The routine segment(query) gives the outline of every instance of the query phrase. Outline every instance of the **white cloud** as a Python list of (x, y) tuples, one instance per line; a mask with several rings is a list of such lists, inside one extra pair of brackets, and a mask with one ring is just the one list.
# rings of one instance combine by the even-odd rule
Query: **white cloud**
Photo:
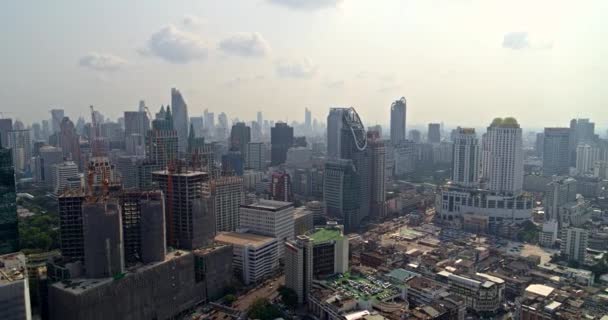
[(503, 48), (515, 50), (532, 49), (543, 50), (547, 49), (551, 49), (554, 45), (550, 42), (544, 41), (538, 40), (540, 39), (531, 38), (528, 32), (511, 32), (504, 35), (502, 44)]
[(266, 78), (262, 75), (257, 75), (255, 76), (238, 76), (231, 79), (223, 83), (224, 86), (231, 87), (235, 87), (246, 84), (251, 82), (260, 81), (264, 80)]
[(183, 26), (188, 29), (199, 29), (207, 23), (206, 20), (200, 17), (192, 15), (185, 15), (182, 21)]
[(302, 10), (311, 10), (309, 11), (327, 8), (333, 8), (337, 7), (342, 4), (345, 0), (268, 0), (270, 3), (287, 7), (291, 9)]
[(276, 62), (276, 70), (278, 75), (285, 78), (301, 78), (299, 79), (309, 78), (313, 77), (318, 71), (318, 66), (313, 64), (310, 59), (303, 59), (299, 60), (291, 60), (289, 61), (285, 60)]
[(147, 42), (147, 46), (142, 53), (149, 55), (153, 55), (173, 63), (186, 63), (197, 60), (204, 60), (208, 55), (208, 47), (206, 42), (196, 34), (181, 30), (170, 24), (162, 28), (157, 32), (153, 34)]
[(270, 47), (264, 38), (258, 32), (254, 32), (250, 33), (236, 33), (219, 42), (219, 49), (228, 54), (247, 57), (259, 57), (266, 56), (271, 51)]
[(119, 69), (123, 67), (127, 64), (127, 61), (120, 57), (111, 54), (91, 52), (86, 55), (80, 58), (79, 63), (80, 66), (83, 67), (98, 71), (114, 71)]

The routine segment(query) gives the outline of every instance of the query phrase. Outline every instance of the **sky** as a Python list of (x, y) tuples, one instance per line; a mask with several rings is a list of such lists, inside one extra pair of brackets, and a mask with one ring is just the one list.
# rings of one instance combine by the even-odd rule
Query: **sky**
[(109, 0), (99, 1), (55, 0), (51, 1), (7, 0), (0, 12), (0, 96), (3, 115), (29, 123), (50, 118), (49, 109), (62, 107), (70, 117), (87, 116), (91, 105), (115, 120), (124, 110), (135, 110), (139, 100), (144, 100), (153, 111), (170, 101), (170, 88), (179, 88), (188, 103), (190, 116), (201, 116), (205, 108), (245, 120), (253, 120), (260, 109), (266, 118), (287, 121), (303, 121), (305, 107), (311, 109), (314, 117), (324, 122), (330, 106), (354, 106), (366, 124), (388, 124), (391, 102), (406, 96), (408, 108), (408, 125), (435, 122), (465, 126), (485, 126), (496, 116), (515, 116), (524, 127), (567, 126), (570, 118), (590, 118), (603, 128), (607, 121), (608, 27), (605, 17), (608, 1), (510, 0), (172, 0)]

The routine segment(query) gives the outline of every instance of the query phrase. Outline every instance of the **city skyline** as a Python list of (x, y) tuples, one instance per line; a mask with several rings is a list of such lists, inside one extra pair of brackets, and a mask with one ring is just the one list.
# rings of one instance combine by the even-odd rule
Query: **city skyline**
[[(195, 1), (172, 7), (161, 1), (148, 3), (145, 11), (137, 10), (137, 5), (113, 1), (94, 4), (67, 5), (65, 1), (34, 6), (22, 3), (10, 3), (3, 21), (8, 27), (5, 52), (9, 58), (0, 62), (3, 69), (14, 76), (0, 83), (6, 107), (4, 116), (30, 123), (37, 119), (35, 111), (62, 107), (71, 117), (87, 116), (86, 106), (93, 104), (113, 118), (142, 99), (155, 108), (170, 101), (166, 90), (179, 87), (189, 103), (190, 116), (200, 116), (206, 108), (254, 120), (257, 110), (263, 110), (266, 118), (291, 121), (295, 118), (289, 110), (309, 108), (316, 119), (322, 119), (331, 106), (355, 106), (367, 124), (387, 124), (390, 102), (405, 95), (410, 105), (408, 118), (418, 125), (439, 120), (455, 125), (474, 126), (478, 119), (489, 123), (496, 113), (517, 118), (524, 128), (562, 125), (570, 118), (600, 118), (604, 99), (598, 86), (606, 63), (601, 58), (607, 47), (593, 37), (606, 31), (598, 10), (591, 9), (605, 4), (596, 1), (585, 5), (539, 1), (533, 5), (520, 1), (503, 4), (489, 4), (479, 1), (439, 1), (435, 3), (388, 1), (380, 7), (363, 0), (303, 2), (299, 1), (263, 0), (223, 2)], [(289, 20), (286, 30), (277, 30), (275, 21)], [(56, 41), (62, 41), (61, 54), (57, 54)], [(254, 13), (241, 20), (242, 12)], [(113, 24), (104, 23), (111, 15)], [(43, 30), (31, 25), (45, 25)]]

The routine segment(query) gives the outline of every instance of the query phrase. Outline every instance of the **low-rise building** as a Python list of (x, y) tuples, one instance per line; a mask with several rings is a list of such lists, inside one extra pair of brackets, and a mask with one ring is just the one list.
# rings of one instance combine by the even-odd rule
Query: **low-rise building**
[(233, 269), (235, 274), (246, 284), (257, 283), (271, 276), (278, 266), (277, 245), (277, 239), (265, 236), (250, 233), (222, 232), (217, 235), (215, 239), (217, 242), (232, 245), (233, 251)]

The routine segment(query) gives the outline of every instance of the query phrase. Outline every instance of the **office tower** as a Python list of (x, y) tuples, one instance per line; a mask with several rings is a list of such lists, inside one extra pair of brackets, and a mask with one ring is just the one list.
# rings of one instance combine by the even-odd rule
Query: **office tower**
[(52, 188), (55, 195), (61, 194), (67, 189), (79, 189), (81, 184), (79, 175), (78, 166), (72, 161), (65, 161), (61, 163), (54, 164), (50, 166), (53, 184)]
[(32, 150), (31, 139), (29, 130), (13, 130), (9, 132), (9, 142), (8, 147), (12, 149), (13, 163), (14, 169), (18, 172), (23, 172), (28, 171), (30, 167), (30, 163), (32, 155)]
[(409, 131), (409, 140), (413, 141), (415, 143), (421, 143), (422, 140), (420, 131), (415, 129), (413, 129)]
[(512, 118), (495, 118), (488, 128), (483, 140), (482, 157), (482, 176), (487, 184), (488, 189), (499, 194), (504, 194), (517, 195), (521, 194), (523, 186), (523, 162), (522, 131), (516, 119)]
[(263, 125), (263, 115), (261, 111), (258, 111), (257, 114), (257, 118), (256, 118), (257, 123), (260, 127), (260, 129)]
[(228, 128), (228, 118), (226, 113), (222, 112), (218, 115), (218, 126), (223, 128), (226, 129)]
[(576, 148), (576, 170), (579, 175), (581, 175), (589, 173), (593, 170), (593, 166), (596, 161), (600, 159), (600, 150), (596, 146), (584, 143), (580, 143)]
[(35, 164), (36, 162), (34, 176), (36, 182), (44, 184), (48, 186), (52, 185), (51, 165), (56, 164), (63, 162), (63, 153), (61, 149), (56, 147), (50, 146), (44, 146), (39, 149), (39, 155), (36, 157)]
[(588, 244), (588, 240), (589, 234), (587, 230), (579, 228), (564, 228), (561, 232), (561, 242), (560, 253), (566, 257), (570, 261), (576, 261), (580, 263), (585, 263), (586, 252)]
[(215, 117), (213, 112), (208, 112), (207, 108), (206, 110), (205, 108), (204, 115), (204, 127), (210, 135), (212, 133), (215, 128)]
[(386, 167), (385, 163), (386, 159), (386, 149), (382, 140), (380, 140), (380, 136), (378, 132), (374, 131), (368, 131), (367, 135), (368, 147), (370, 150), (371, 157), (370, 170), (371, 193), (370, 198), (371, 201), (370, 206), (370, 213), (373, 218), (384, 218), (386, 215), (386, 179), (385, 175)]
[(58, 145), (61, 149), (63, 153), (64, 158), (73, 160), (74, 162), (78, 164), (80, 169), (82, 169), (83, 165), (81, 157), (80, 142), (80, 138), (75, 129), (73, 122), (67, 117), (66, 117), (61, 120), (60, 125), (60, 129), (58, 139)]
[(99, 201), (85, 202), (82, 207), (83, 221), (84, 258), (86, 274), (88, 278), (105, 278), (120, 275), (124, 272), (124, 262), (123, 239), (120, 208), (117, 199), (108, 199)]
[(19, 252), (0, 255), (0, 319), (13, 320), (32, 320), (32, 313), (30, 299), (30, 287), (26, 265), (26, 258), (24, 254)]
[(228, 127), (228, 120), (227, 115), (223, 112), (218, 115), (218, 123), (215, 127), (215, 133), (214, 131), (215, 140), (218, 141), (222, 141), (226, 140), (226, 138)]
[(310, 134), (312, 131), (312, 118), (311, 111), (307, 108), (305, 108), (305, 122), (304, 122), (306, 133)]
[[(544, 132), (540, 132), (536, 134), (536, 138), (534, 147), (534, 151), (536, 155), (542, 158), (543, 156), (544, 150), (545, 134)], [(546, 127), (545, 130), (547, 129)], [(569, 159), (569, 154), (568, 157)]]
[(453, 142), (443, 141), (439, 143), (431, 144), (430, 145), (432, 152), (432, 160), (434, 164), (451, 164), (453, 161)]
[(247, 126), (244, 122), (238, 122), (233, 124), (230, 135), (230, 146), (231, 150), (238, 151), (245, 155), (247, 143), (251, 142), (251, 128)]
[(41, 125), (38, 123), (33, 123), (31, 126), (32, 134), (34, 142), (35, 141), (43, 141), (44, 139), (42, 136), (42, 132)]
[(247, 144), (246, 159), (246, 163), (245, 168), (252, 169), (261, 171), (265, 169), (266, 165), (266, 145), (261, 142), (251, 142)]
[(13, 124), (12, 119), (8, 118), (3, 118), (5, 119), (0, 119), (0, 144), (5, 147), (9, 147), (9, 132), (13, 130)]
[(480, 146), (474, 129), (470, 128), (462, 128), (458, 127), (454, 137), (453, 157), (452, 180), (455, 183), (464, 187), (477, 187), (479, 184), (480, 160)]
[[(387, 166), (392, 162), (393, 168), (392, 173), (397, 176), (401, 176), (409, 174), (414, 172), (416, 165), (418, 151), (415, 146), (421, 146), (418, 144), (416, 144), (412, 141), (406, 141), (398, 145), (392, 147), (392, 152), (387, 152)], [(390, 161), (391, 156), (393, 161)]]
[(132, 189), (138, 187), (138, 167), (147, 159), (143, 156), (127, 155), (119, 155), (114, 161), (116, 170), (120, 176), (123, 189)]
[(279, 122), (271, 129), (271, 165), (276, 166), (285, 163), (288, 149), (293, 146), (294, 139), (293, 132), (293, 127), (291, 127), (285, 123)]
[(325, 202), (325, 211), (328, 216), (336, 218), (343, 222), (346, 232), (354, 231), (358, 226), (358, 216), (361, 205), (360, 197), (359, 176), (352, 160), (340, 159), (336, 159), (325, 162), (323, 186), (323, 198)]
[[(246, 229), (252, 233), (270, 237), (277, 239), (278, 243), (283, 243), (286, 241), (294, 239), (294, 208), (293, 203), (281, 201), (267, 200), (262, 199), (255, 203), (247, 205), (241, 205), (239, 213), (240, 215), (240, 228)], [(278, 246), (278, 255), (279, 259), (283, 259), (284, 245)]]
[(559, 212), (560, 214), (560, 207), (567, 203), (576, 201), (577, 189), (577, 182), (575, 179), (567, 177), (554, 177), (552, 181), (547, 186), (547, 188), (543, 202), (545, 209), (545, 220), (553, 220), (560, 221)]
[(204, 118), (202, 117), (191, 117), (190, 120), (191, 127), (194, 131), (195, 138), (196, 137), (204, 137)]
[(577, 146), (582, 143), (586, 143), (588, 144), (596, 142), (595, 128), (595, 124), (588, 119), (572, 119), (570, 122), (570, 128), (571, 132), (570, 137), (570, 166), (575, 167), (576, 165), (577, 150)]
[(215, 240), (220, 243), (230, 245), (232, 249), (233, 262), (232, 263), (234, 273), (245, 285), (254, 284), (259, 284), (264, 280), (275, 274), (279, 262), (277, 253), (278, 251), (278, 242), (276, 238), (251, 233), (223, 232), (217, 235)]
[(177, 159), (178, 149), (178, 137), (177, 132), (174, 128), (171, 110), (168, 106), (165, 112), (163, 107), (158, 114), (156, 119), (152, 121), (152, 129), (148, 132), (147, 147), (147, 154), (150, 160), (160, 168), (162, 169), (166, 168), (169, 163)]
[(61, 123), (65, 117), (63, 109), (53, 109), (50, 111), (51, 115), (51, 127), (52, 133), (56, 133), (60, 131), (61, 129)]
[(345, 108), (331, 108), (328, 115), (327, 120), (327, 156), (330, 158), (340, 158), (341, 148), (340, 143), (343, 120), (343, 114), (349, 109)]
[[(125, 127), (124, 134), (126, 140), (133, 136), (139, 137), (139, 139), (135, 141), (141, 144), (132, 146), (130, 148), (134, 149), (138, 146), (144, 149), (145, 143), (144, 138), (147, 134), (150, 129), (150, 119), (148, 119), (147, 113), (144, 111), (132, 112), (134, 111), (125, 111), (124, 114)], [(132, 150), (131, 150), (130, 154), (137, 154), (132, 152), (136, 150)]]
[(438, 123), (429, 123), (428, 125), (427, 140), (430, 143), (439, 143), (441, 140), (441, 125)]
[(173, 112), (173, 123), (174, 127), (177, 132), (178, 140), (178, 148), (179, 152), (185, 152), (187, 147), (188, 127), (189, 129), (188, 120), (188, 115), (187, 104), (178, 89), (172, 88), (171, 91), (171, 105)]
[(297, 294), (299, 304), (305, 303), (311, 288), (313, 277), (313, 244), (312, 239), (304, 235), (297, 236), (295, 241), (289, 241), (284, 243), (285, 263), (284, 269), (285, 277), (285, 286), (293, 290)]
[(272, 200), (282, 201), (287, 202), (292, 202), (293, 198), (291, 178), (287, 172), (281, 171), (277, 171), (272, 173), (271, 177), (270, 188), (270, 193)]
[(244, 162), (242, 153), (239, 151), (229, 151), (221, 156), (222, 174), (223, 175), (229, 176), (233, 175), (242, 176), (244, 171)]
[(209, 240), (208, 235), (214, 228), (213, 223), (208, 221), (212, 215), (203, 196), (203, 185), (207, 178), (207, 174), (202, 172), (194, 171), (172, 171), (165, 170), (153, 172), (153, 179), (158, 182), (160, 188), (165, 195), (167, 231), (167, 244), (175, 248), (190, 249), (201, 247), (207, 244)]
[[(569, 158), (570, 128), (545, 128), (542, 137), (542, 149), (541, 153), (543, 157), (543, 175), (547, 176), (558, 175), (568, 175), (570, 164)], [(537, 134), (537, 141), (539, 138)]]
[(217, 232), (226, 231), (235, 231), (239, 226), (239, 206), (244, 202), (243, 179), (240, 177), (217, 177), (219, 178), (209, 181), (209, 196), (211, 203), (211, 207), (216, 220), (215, 223), (215, 228)]
[(51, 133), (50, 125), (48, 120), (43, 120), (41, 121), (42, 129), (42, 136), (43, 140), (48, 140), (49, 137)]
[(84, 261), (83, 219), (83, 211), (84, 193), (80, 190), (68, 190), (58, 197), (58, 205), (60, 228), (60, 247), (63, 257), (69, 260), (77, 260)]
[(356, 219), (352, 220), (353, 223), (349, 227), (357, 228), (361, 220), (369, 215), (370, 209), (371, 170), (371, 162), (372, 158), (367, 140), (367, 134), (362, 122), (354, 108), (350, 108), (343, 112), (341, 135), (340, 138), (340, 159), (351, 159), (357, 173), (359, 192), (358, 198), (360, 202), (359, 209)]
[(15, 171), (12, 162), (12, 151), (0, 145), (0, 254), (12, 253), (19, 250), (19, 243), (18, 224), (16, 200)]
[(390, 137), (392, 145), (397, 145), (406, 139), (406, 100), (403, 96), (402, 98), (396, 101), (391, 104), (391, 114)]
[(119, 199), (122, 226), (124, 255), (125, 263), (128, 266), (137, 264), (138, 262), (147, 263), (164, 261), (166, 254), (166, 240), (165, 209), (163, 196), (162, 192), (158, 191), (143, 192), (139, 191), (128, 191), (120, 194)]

